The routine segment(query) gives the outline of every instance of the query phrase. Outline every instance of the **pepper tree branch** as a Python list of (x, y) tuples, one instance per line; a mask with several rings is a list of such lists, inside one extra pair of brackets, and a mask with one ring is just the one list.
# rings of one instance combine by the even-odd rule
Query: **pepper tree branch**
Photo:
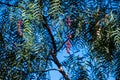
[(43, 21), (44, 19), (43, 26), (45, 26), (49, 34), (52, 41), (53, 49), (55, 50), (51, 51), (51, 56), (52, 54), (53, 61), (57, 66), (59, 68), (59, 72), (62, 74), (65, 79), (66, 80), (70, 80), (68, 76), (64, 70), (62, 69), (62, 65), (61, 64), (57, 58), (56, 55), (57, 55), (56, 52), (57, 54), (57, 49), (56, 44), (54, 38), (54, 36), (52, 34), (50, 29), (47, 24), (45, 17), (43, 15)]
[(49, 69), (47, 70), (42, 70), (40, 74), (38, 75), (41, 76), (42, 76), (42, 74), (49, 71), (54, 71), (52, 70), (57, 71), (59, 70), (57, 69)]
[(60, 50), (65, 44), (69, 39), (65, 40), (67, 41), (64, 41), (62, 45), (58, 48), (57, 52), (60, 51)]

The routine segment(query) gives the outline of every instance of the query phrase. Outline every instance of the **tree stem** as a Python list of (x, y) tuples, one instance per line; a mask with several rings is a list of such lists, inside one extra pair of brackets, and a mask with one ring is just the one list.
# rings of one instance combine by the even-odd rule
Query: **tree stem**
[(52, 41), (53, 49), (54, 49), (51, 53), (53, 60), (53, 61), (57, 66), (59, 70), (59, 71), (63, 76), (65, 79), (66, 80), (70, 80), (68, 76), (64, 70), (63, 70), (62, 66), (56, 56), (57, 54), (56, 55), (57, 51), (56, 44), (54, 38), (54, 37), (51, 32), (51, 31), (46, 22), (46, 20), (44, 16), (43, 17), (44, 23), (43, 24), (46, 28), (50, 36)]

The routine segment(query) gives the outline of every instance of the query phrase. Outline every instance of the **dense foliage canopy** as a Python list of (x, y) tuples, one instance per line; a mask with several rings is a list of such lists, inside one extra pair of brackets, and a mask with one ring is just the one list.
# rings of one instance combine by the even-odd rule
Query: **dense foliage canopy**
[[(120, 22), (120, 0), (0, 0), (0, 80), (51, 80), (50, 75), (51, 77), (50, 71), (57, 71), (63, 76), (58, 80), (110, 80), (111, 77), (116, 80), (120, 80)], [(59, 58), (62, 57), (63, 61)], [(66, 54), (68, 56), (63, 56)], [(55, 66), (56, 64), (57, 68)]]

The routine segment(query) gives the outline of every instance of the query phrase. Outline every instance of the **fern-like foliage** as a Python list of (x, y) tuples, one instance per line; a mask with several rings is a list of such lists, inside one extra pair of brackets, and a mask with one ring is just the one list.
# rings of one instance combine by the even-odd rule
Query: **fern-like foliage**
[(113, 72), (114, 70), (114, 75), (116, 79), (117, 80), (119, 80), (120, 78), (120, 65), (119, 67), (120, 63), (120, 57), (119, 59), (120, 55), (120, 34), (119, 36), (120, 32), (120, 27), (119, 20), (120, 16), (118, 15), (119, 16), (115, 16), (118, 18), (114, 19), (114, 25), (112, 26), (111, 27), (112, 30), (108, 32), (112, 35), (109, 36), (113, 39), (115, 47), (116, 48), (114, 52), (114, 63), (113, 66), (114, 64), (113, 68), (114, 66)]
[[(28, 7), (24, 10), (22, 12), (22, 17), (24, 25), (24, 33), (23, 31), (24, 36), (23, 34), (24, 39), (26, 39), (27, 43), (26, 43), (29, 47), (33, 45), (34, 43), (33, 44), (34, 41), (32, 40), (36, 39), (34, 37), (34, 31), (35, 29), (34, 28), (39, 25), (31, 25), (31, 24), (35, 24), (37, 21), (37, 24), (41, 23), (40, 22), (41, 19), (42, 21), (42, 16), (41, 11), (42, 13), (40, 3), (38, 0), (35, 0), (33, 4), (31, 1), (28, 5)], [(33, 23), (34, 20), (35, 23)], [(39, 26), (41, 26), (40, 24)]]
[(49, 13), (52, 18), (53, 16), (53, 19), (57, 19), (58, 17), (62, 12), (60, 2), (60, 0), (50, 0), (50, 8)]
[(33, 5), (32, 6), (34, 7), (34, 11), (33, 15), (35, 19), (39, 21), (42, 20), (42, 6), (40, 0), (35, 0)]
[[(109, 33), (113, 30), (114, 30), (115, 27), (114, 27), (115, 25), (114, 17), (116, 17), (110, 12), (107, 16), (103, 11), (104, 11), (104, 9), (100, 10), (97, 14), (92, 15), (95, 17), (89, 21), (92, 21), (89, 23), (89, 27), (88, 29), (90, 34), (92, 38), (90, 40), (89, 39), (90, 45), (92, 41), (91, 52), (97, 52), (98, 56), (100, 57), (102, 54), (102, 58), (103, 57), (107, 60), (112, 60), (113, 58), (113, 53), (115, 49), (114, 41), (112, 37), (110, 37), (111, 33)], [(112, 28), (113, 26), (114, 28)]]
[(117, 49), (119, 52), (120, 44), (120, 29), (118, 28), (114, 31), (112, 31), (111, 36), (112, 37), (114, 38), (114, 42)]
[[(113, 23), (114, 23), (111, 27), (111, 31), (108, 32), (111, 34), (110, 37), (113, 38), (115, 46), (117, 51), (119, 51), (120, 50), (119, 46), (120, 48), (120, 30), (119, 26), (120, 26), (118, 18), (119, 20), (120, 17), (118, 16), (116, 16), (111, 13), (112, 17), (113, 16), (115, 17), (111, 19), (114, 19)], [(117, 19), (114, 18), (117, 17)]]
[[(45, 74), (41, 72), (43, 71), (48, 67), (45, 65), (48, 65), (49, 61), (46, 62), (47, 55), (46, 57), (45, 55), (47, 54), (40, 54), (43, 53), (48, 53), (49, 49), (47, 52), (46, 48), (48, 48), (47, 44), (45, 42), (46, 39), (44, 39), (47, 37), (46, 32), (40, 24), (42, 19), (41, 13), (42, 11), (40, 10), (42, 10), (39, 4), (40, 2), (37, 0), (34, 2), (27, 1), (29, 2), (22, 1), (22, 3), (20, 3), (20, 5), (22, 8), (19, 7), (17, 8), (10, 8), (10, 12), (9, 17), (10, 15), (9, 19), (12, 20), (8, 23), (10, 23), (9, 27), (11, 27), (7, 29), (12, 32), (10, 34), (12, 38), (11, 39), (12, 43), (11, 43), (12, 45), (7, 47), (10, 47), (14, 49), (13, 51), (7, 52), (3, 55), (0, 54), (0, 55), (4, 57), (0, 59), (1, 61), (0, 65), (1, 64), (6, 63), (2, 66), (0, 66), (0, 68), (4, 70), (5, 71), (2, 75), (0, 71), (0, 79), (10, 78), (8, 79), (12, 80), (10, 79), (21, 80), (27, 78), (27, 74), (28, 75), (31, 73), (38, 72), (38, 76), (39, 74), (43, 74), (39, 76), (46, 77), (42, 75), (46, 75)], [(21, 38), (18, 34), (17, 27), (18, 29), (18, 22), (20, 18), (22, 21), (22, 25), (21, 27), (23, 31), (22, 30), (23, 35)], [(38, 36), (42, 37), (40, 38), (36, 37), (36, 33), (38, 32), (39, 33)], [(38, 39), (42, 39), (40, 40), (39, 40), (39, 43), (35, 43), (35, 39), (36, 40), (38, 40)], [(1, 36), (0, 38), (2, 39), (2, 35), (0, 35)], [(16, 17), (16, 14), (20, 14), (18, 15)], [(5, 58), (6, 59), (8, 60), (6, 62)], [(6, 67), (9, 65), (10, 67)], [(27, 4), (27, 7), (23, 7), (26, 6)], [(40, 43), (41, 43), (43, 44), (41, 45)], [(12, 35), (15, 34), (14, 36)], [(45, 36), (42, 35), (44, 34)], [(45, 38), (43, 38), (44, 36)], [(44, 48), (43, 46), (44, 44)], [(9, 70), (7, 69), (9, 68)], [(35, 31), (36, 30), (38, 31)], [(6, 54), (6, 57), (5, 56)], [(41, 64), (38, 64), (39, 63)]]
[[(109, 75), (110, 69), (114, 70), (115, 78), (119, 80), (120, 72), (120, 58), (119, 60), (120, 54), (119, 55), (120, 45), (120, 30), (119, 26), (120, 20), (118, 13), (114, 13), (114, 11), (108, 12), (111, 11), (106, 9), (113, 8), (109, 6), (112, 5), (114, 10), (118, 6), (117, 2), (111, 4), (112, 0), (104, 2), (104, 0), (50, 0), (44, 1), (46, 0), (22, 0), (24, 1), (19, 1), (17, 5), (13, 5), (6, 3), (0, 2), (1, 3), (11, 8), (5, 7), (7, 9), (1, 11), (4, 15), (4, 19), (0, 17), (0, 21), (2, 21), (2, 24), (0, 24), (0, 79), (5, 80), (26, 80), (35, 79), (46, 80), (50, 78), (46, 78), (47, 73), (47, 69), (51, 68), (51, 60), (59, 66), (61, 64), (56, 62), (57, 57), (56, 56), (59, 51), (64, 49), (66, 45), (65, 44), (68, 39), (72, 45), (70, 49), (70, 54), (62, 64), (65, 69), (65, 74), (67, 72), (71, 80), (106, 80)], [(19, 35), (18, 28), (18, 21), (22, 19), (21, 32), (24, 34), (21, 36)], [(90, 53), (90, 58), (84, 56), (88, 51), (88, 47), (91, 47)], [(57, 54), (55, 55), (51, 55), (54, 44), (57, 51), (53, 51)], [(71, 25), (67, 24), (68, 17), (72, 20)], [(111, 64), (115, 66), (114, 68), (111, 68)], [(74, 55), (74, 51), (75, 49), (77, 54)], [(72, 37), (70, 38), (68, 37), (69, 33)], [(79, 54), (84, 57), (78, 57)], [(60, 72), (64, 71), (64, 70), (59, 70)], [(104, 3), (107, 8), (105, 9)], [(46, 15), (47, 11), (49, 15)], [(49, 10), (47, 9), (49, 5)], [(87, 42), (90, 44), (88, 46)], [(33, 76), (35, 74), (38, 76)], [(62, 14), (64, 11), (64, 15)], [(47, 25), (47, 31), (46, 27)], [(2, 30), (1, 28), (2, 25)], [(81, 50), (82, 47), (82, 52)]]

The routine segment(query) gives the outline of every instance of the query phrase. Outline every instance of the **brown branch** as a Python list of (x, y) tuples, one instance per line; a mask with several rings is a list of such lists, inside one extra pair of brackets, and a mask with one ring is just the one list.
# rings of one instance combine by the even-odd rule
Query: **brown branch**
[(47, 70), (43, 70), (42, 73), (50, 71), (54, 71), (52, 70), (57, 71), (59, 70), (57, 69), (49, 69)]
[(63, 43), (58, 49), (57, 52), (60, 51), (60, 50), (65, 44), (69, 39), (69, 38), (64, 42)]
[(43, 73), (50, 71), (59, 71), (56, 69), (49, 69), (47, 70), (42, 70), (39, 75), (40, 76), (42, 76)]
[(57, 58), (56, 55), (57, 55), (56, 52), (57, 54), (57, 49), (56, 44), (54, 38), (54, 36), (52, 34), (50, 29), (47, 24), (45, 17), (43, 15), (43, 20), (44, 20), (43, 24), (46, 28), (49, 34), (52, 41), (53, 49), (55, 50), (51, 51), (51, 54), (54, 62), (57, 66), (59, 68), (59, 72), (62, 74), (65, 79), (66, 80), (70, 80), (68, 76), (64, 70), (63, 69), (61, 64)]

